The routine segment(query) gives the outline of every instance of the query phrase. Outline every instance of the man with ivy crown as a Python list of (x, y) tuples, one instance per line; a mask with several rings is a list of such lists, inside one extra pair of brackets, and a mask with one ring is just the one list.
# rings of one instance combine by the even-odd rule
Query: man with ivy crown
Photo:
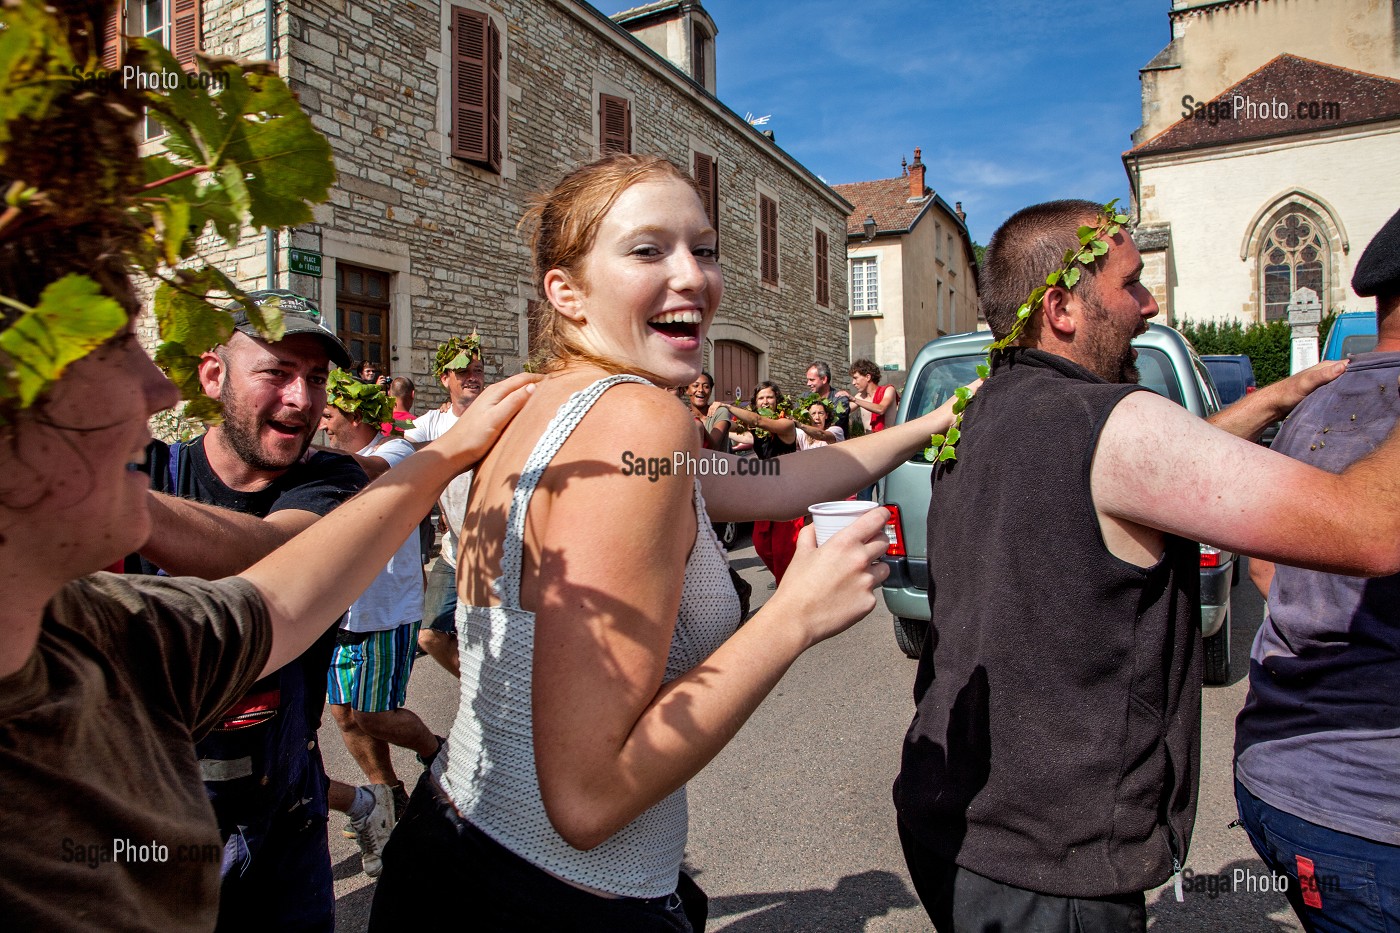
[[(423, 609), (423, 561), (416, 529), (402, 544), (362, 596), (350, 608), (339, 625), (327, 683), (328, 702), (348, 749), (371, 783), (366, 787), (355, 788), (333, 783), (331, 806), (351, 814), (351, 826), (360, 844), (366, 874), (377, 878), (382, 866), (380, 855), (394, 812), (407, 804), (407, 794), (395, 773), (390, 756), (389, 744), (413, 750), (426, 766), (435, 757), (441, 742), (414, 713), (404, 707)], [(344, 370), (334, 370), (327, 383), (327, 403), (321, 418), (330, 448), (352, 456), (375, 478), (413, 454), (414, 447), (400, 437), (386, 436), (381, 428), (393, 422), (394, 407), (380, 385), (359, 381)]]
[[(231, 338), (200, 358), (198, 376), (205, 395), (223, 404), (223, 418), (198, 439), (170, 446), (154, 441), (149, 449), (151, 535), (138, 556), (128, 559), (128, 571), (219, 579), (241, 572), (358, 492), (369, 481), (363, 468), (342, 454), (307, 451), (325, 408), (327, 379), (332, 364), (348, 368), (353, 361), (341, 341), (323, 326), (319, 310), (308, 299), (283, 289), (248, 292), (253, 303), (279, 308), (286, 333), (275, 343), (262, 339), (244, 311), (235, 312)], [(317, 738), (336, 627), (298, 658), (257, 682), (197, 747), (201, 768), (225, 844), (219, 922), (231, 928), (260, 924), (275, 928), (331, 929), (334, 905), (327, 835), (327, 782)]]
[[(455, 623), (457, 540), (464, 517), (472, 474), (466, 473), (451, 482), (438, 501), (445, 528), (441, 552), (429, 568), (422, 619), (426, 626), (419, 632), (419, 646), (452, 675), (460, 676)], [(449, 404), (446, 410), (436, 410), (414, 419), (414, 427), (404, 432), (405, 439), (419, 447), (438, 438), (456, 423), (484, 388), (484, 372), (480, 337), (474, 331), (469, 336), (452, 338), (439, 346), (435, 357), (434, 374), (449, 394)]]
[(989, 376), (965, 408), (965, 421), (940, 438), (928, 518), (931, 624), (914, 687), (916, 705), (894, 791), (900, 836), (915, 887), (937, 930), (1141, 931), (1147, 927), (1143, 892), (1166, 881), (1185, 867), (1197, 803), (1202, 676), (1198, 542), (1297, 566), (1370, 576), (1400, 572), (1400, 433), (1392, 433), (1373, 454), (1335, 476), (1249, 442), (1315, 388), (1342, 373), (1345, 363), (1325, 363), (1256, 392), (1206, 421), (1138, 384), (1132, 341), (1159, 309), (1142, 278), (1143, 262), (1114, 205), (1061, 200), (1024, 209), (1008, 219), (989, 241), (982, 277), (982, 309), (995, 336)]

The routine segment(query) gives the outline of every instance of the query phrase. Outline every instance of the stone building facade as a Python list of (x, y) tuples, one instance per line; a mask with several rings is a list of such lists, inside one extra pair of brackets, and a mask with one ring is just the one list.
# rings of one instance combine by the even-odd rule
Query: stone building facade
[(1172, 42), (1142, 69), (1143, 122), (1124, 158), (1138, 223), (1134, 237), (1144, 257), (1144, 281), (1160, 303), (1166, 322), (1280, 320), (1295, 289), (1307, 286), (1319, 295), (1325, 312), (1370, 309), (1374, 302), (1357, 298), (1348, 285), (1359, 252), (1400, 204), (1400, 7), (1389, 0), (1171, 0)]
[[(334, 150), (338, 178), (329, 202), (317, 209), (314, 223), (279, 233), (271, 264), (266, 240), (251, 238), (214, 258), (247, 288), (275, 284), (314, 297), (356, 354), (382, 358), (392, 373), (414, 377), (423, 402), (435, 403), (440, 393), (429, 377), (434, 346), (451, 335), (478, 329), (487, 350), (488, 379), (517, 371), (529, 356), (529, 318), (534, 300), (527, 243), (516, 227), (532, 194), (551, 187), (565, 172), (614, 149), (661, 154), (701, 176), (719, 233), (726, 292), (707, 346), (706, 361), (724, 383), (771, 378), (798, 386), (811, 357), (848, 358), (843, 230), (850, 204), (713, 96), (715, 24), (695, 0), (656, 3), (609, 18), (581, 0), (451, 0), (430, 4), (356, 0), (202, 0), (199, 30), (203, 52), (245, 58), (272, 58)], [(291, 252), (319, 259), (319, 277), (290, 269)], [(128, 29), (137, 33), (139, 5), (129, 0)]]
[(902, 388), (909, 363), (927, 341), (951, 334), (976, 330), (979, 326), (979, 299), (976, 258), (960, 202), (952, 207), (926, 183), (920, 148), (915, 148), (913, 162), (903, 166), (899, 177), (839, 185), (835, 189), (854, 206), (847, 219), (846, 240), (851, 311), (851, 356), (871, 359), (885, 372), (884, 381)]

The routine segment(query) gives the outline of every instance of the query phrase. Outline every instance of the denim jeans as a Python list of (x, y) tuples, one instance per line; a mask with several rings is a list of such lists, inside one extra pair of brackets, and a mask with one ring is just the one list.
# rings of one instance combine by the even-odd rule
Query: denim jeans
[[(376, 888), (368, 928), (371, 933), (396, 933), (403, 930), (467, 929), (509, 933), (694, 933), (703, 930), (705, 897), (686, 876), (678, 880), (687, 896), (684, 904), (679, 893), (652, 899), (601, 897), (565, 883), (514, 854), (461, 817), (431, 775), (425, 771), (383, 853), (384, 867)], [(697, 916), (698, 927), (688, 919), (687, 909)]]
[(458, 600), (456, 587), (455, 568), (439, 555), (429, 567), (424, 596), (424, 612), (422, 622), (423, 627), (456, 636), (455, 615)]
[[(1400, 846), (1389, 845), (1320, 826), (1278, 809), (1261, 800), (1236, 779), (1235, 790), (1239, 816), (1257, 853), (1271, 870), (1288, 878), (1287, 897), (1308, 933), (1383, 933), (1400, 929)], [(1306, 885), (1300, 882), (1300, 866), (1305, 870), (1310, 861), (1313, 880)]]

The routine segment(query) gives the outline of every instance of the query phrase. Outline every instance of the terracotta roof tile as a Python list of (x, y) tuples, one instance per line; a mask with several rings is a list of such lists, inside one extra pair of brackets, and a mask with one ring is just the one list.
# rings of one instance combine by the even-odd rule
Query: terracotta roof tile
[[(1201, 148), (1400, 118), (1400, 81), (1286, 54), (1280, 55), (1212, 99), (1196, 103), (1224, 105), (1214, 126), (1207, 118), (1185, 117), (1148, 141), (1129, 151), (1131, 156)], [(1267, 103), (1271, 112), (1282, 104), (1287, 114), (1262, 115), (1259, 106)], [(1306, 103), (1311, 119), (1298, 116), (1299, 102)], [(1236, 98), (1242, 98), (1245, 102), (1236, 113)], [(1327, 104), (1336, 104), (1329, 114)]]
[(888, 179), (833, 185), (833, 189), (852, 204), (854, 209), (848, 217), (847, 235), (863, 233), (862, 223), (867, 215), (875, 217), (879, 233), (898, 233), (908, 231), (919, 214), (928, 207), (932, 198), (932, 191), (925, 186), (925, 197), (915, 201), (909, 201), (909, 180), (906, 176)]

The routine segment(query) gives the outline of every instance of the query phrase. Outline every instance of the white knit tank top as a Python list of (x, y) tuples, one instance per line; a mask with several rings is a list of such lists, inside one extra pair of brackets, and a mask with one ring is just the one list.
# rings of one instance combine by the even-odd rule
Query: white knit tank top
[[(559, 410), (524, 465), (508, 514), (502, 574), (493, 584), (500, 607), (458, 607), (456, 615), (461, 673), (461, 704), (447, 744), (433, 765), (435, 774), (461, 814), (493, 839), (538, 867), (577, 884), (618, 895), (641, 898), (662, 897), (674, 892), (686, 842), (688, 821), (684, 786), (650, 808), (605, 842), (586, 853), (573, 848), (557, 834), (546, 813), (539, 788), (533, 744), (531, 682), (535, 615), (519, 607), (524, 527), (529, 500), (550, 461), (591, 406), (609, 388), (622, 382), (650, 383), (635, 376), (615, 376), (598, 381), (571, 396)], [(698, 665), (738, 628), (739, 601), (728, 575), (728, 558), (713, 533), (697, 477), (693, 489), (698, 532), (687, 562), (677, 622), (663, 679), (667, 683)]]

